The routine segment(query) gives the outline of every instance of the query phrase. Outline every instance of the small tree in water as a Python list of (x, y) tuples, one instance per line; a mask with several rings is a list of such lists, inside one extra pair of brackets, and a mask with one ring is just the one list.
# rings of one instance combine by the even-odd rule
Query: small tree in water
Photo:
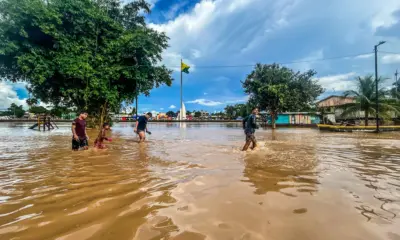
[(262, 110), (267, 110), (271, 115), (272, 123), (272, 127), (275, 128), (275, 122), (278, 113), (289, 111), (300, 111), (313, 103), (319, 95), (323, 93), (323, 89), (313, 77), (314, 77), (316, 73), (313, 69), (303, 73), (299, 72), (295, 72), (291, 69), (275, 64), (257, 64), (254, 70), (249, 74), (244, 82), (242, 82), (245, 93), (249, 94), (249, 102), (253, 105), (258, 106)]
[(50, 103), (55, 106), (74, 107), (78, 109), (85, 109), (101, 127), (109, 111), (119, 108), (120, 104), (124, 101), (128, 103), (133, 102), (136, 96), (141, 93), (149, 96), (150, 90), (163, 84), (170, 86), (172, 82), (171, 71), (164, 66), (157, 65), (161, 58), (162, 51), (167, 48), (168, 37), (164, 34), (147, 27), (142, 12), (149, 13), (150, 5), (143, 0), (138, 0), (122, 6), (119, 0), (2, 0), (0, 4), (0, 43), (0, 77), (15, 81), (23, 80), (29, 82), (29, 90), (33, 97), (45, 103)]

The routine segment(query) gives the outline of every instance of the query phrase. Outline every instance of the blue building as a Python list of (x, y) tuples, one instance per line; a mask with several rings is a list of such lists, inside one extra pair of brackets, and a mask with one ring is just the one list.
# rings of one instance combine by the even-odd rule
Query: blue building
[[(288, 112), (284, 113), (279, 113), (275, 121), (276, 125), (304, 125), (319, 124), (320, 122), (320, 118), (316, 113), (300, 112)], [(267, 124), (271, 124), (271, 116), (270, 114), (267, 118)]]

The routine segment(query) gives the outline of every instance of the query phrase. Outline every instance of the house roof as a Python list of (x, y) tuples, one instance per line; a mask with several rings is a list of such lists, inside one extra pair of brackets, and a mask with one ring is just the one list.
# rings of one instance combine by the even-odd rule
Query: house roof
[(337, 95), (331, 95), (327, 97), (316, 102), (317, 105), (319, 103), (327, 100), (334, 97), (343, 98), (355, 99), (353, 98), (355, 97), (348, 97)]

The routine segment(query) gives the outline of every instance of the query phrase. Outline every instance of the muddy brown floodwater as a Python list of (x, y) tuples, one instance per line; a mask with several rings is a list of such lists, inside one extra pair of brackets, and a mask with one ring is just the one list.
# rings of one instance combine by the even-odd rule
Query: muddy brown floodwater
[[(74, 152), (70, 151), (71, 133), (67, 124), (52, 132), (39, 132), (27, 129), (30, 124), (0, 123), (0, 239), (23, 239), (92, 240), (113, 239), (123, 240), (178, 239), (196, 240), (201, 239), (249, 239), (295, 240), (312, 239), (400, 239), (400, 136), (397, 132), (378, 135), (357, 133), (322, 133), (314, 129), (297, 129), (259, 130), (256, 134), (261, 146), (257, 151), (244, 153), (240, 151), (244, 138), (240, 125), (232, 124), (149, 124), (153, 133), (145, 144), (137, 144), (130, 124), (117, 124), (112, 131), (113, 142), (107, 144), (109, 150)], [(96, 133), (90, 130), (91, 145)]]

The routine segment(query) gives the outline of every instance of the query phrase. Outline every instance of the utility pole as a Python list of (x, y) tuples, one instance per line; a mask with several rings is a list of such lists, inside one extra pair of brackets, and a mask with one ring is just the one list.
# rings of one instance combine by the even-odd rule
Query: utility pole
[(378, 81), (378, 57), (377, 59), (378, 46), (379, 46), (385, 43), (385, 41), (381, 41), (376, 45), (374, 46), (375, 58), (375, 75), (376, 99), (376, 131), (378, 134), (380, 130), (379, 127), (379, 98)]
[(398, 100), (398, 89), (400, 86), (400, 84), (398, 82), (398, 71), (396, 68), (396, 71), (394, 75), (395, 75), (395, 83), (396, 97)]
[(181, 58), (181, 62), (180, 69), (181, 67), (180, 74), (180, 79), (181, 83), (180, 96), (181, 94), (180, 99), (180, 119), (178, 120), (182, 121), (183, 119), (184, 114), (183, 111), (183, 80), (182, 65), (182, 60)]

